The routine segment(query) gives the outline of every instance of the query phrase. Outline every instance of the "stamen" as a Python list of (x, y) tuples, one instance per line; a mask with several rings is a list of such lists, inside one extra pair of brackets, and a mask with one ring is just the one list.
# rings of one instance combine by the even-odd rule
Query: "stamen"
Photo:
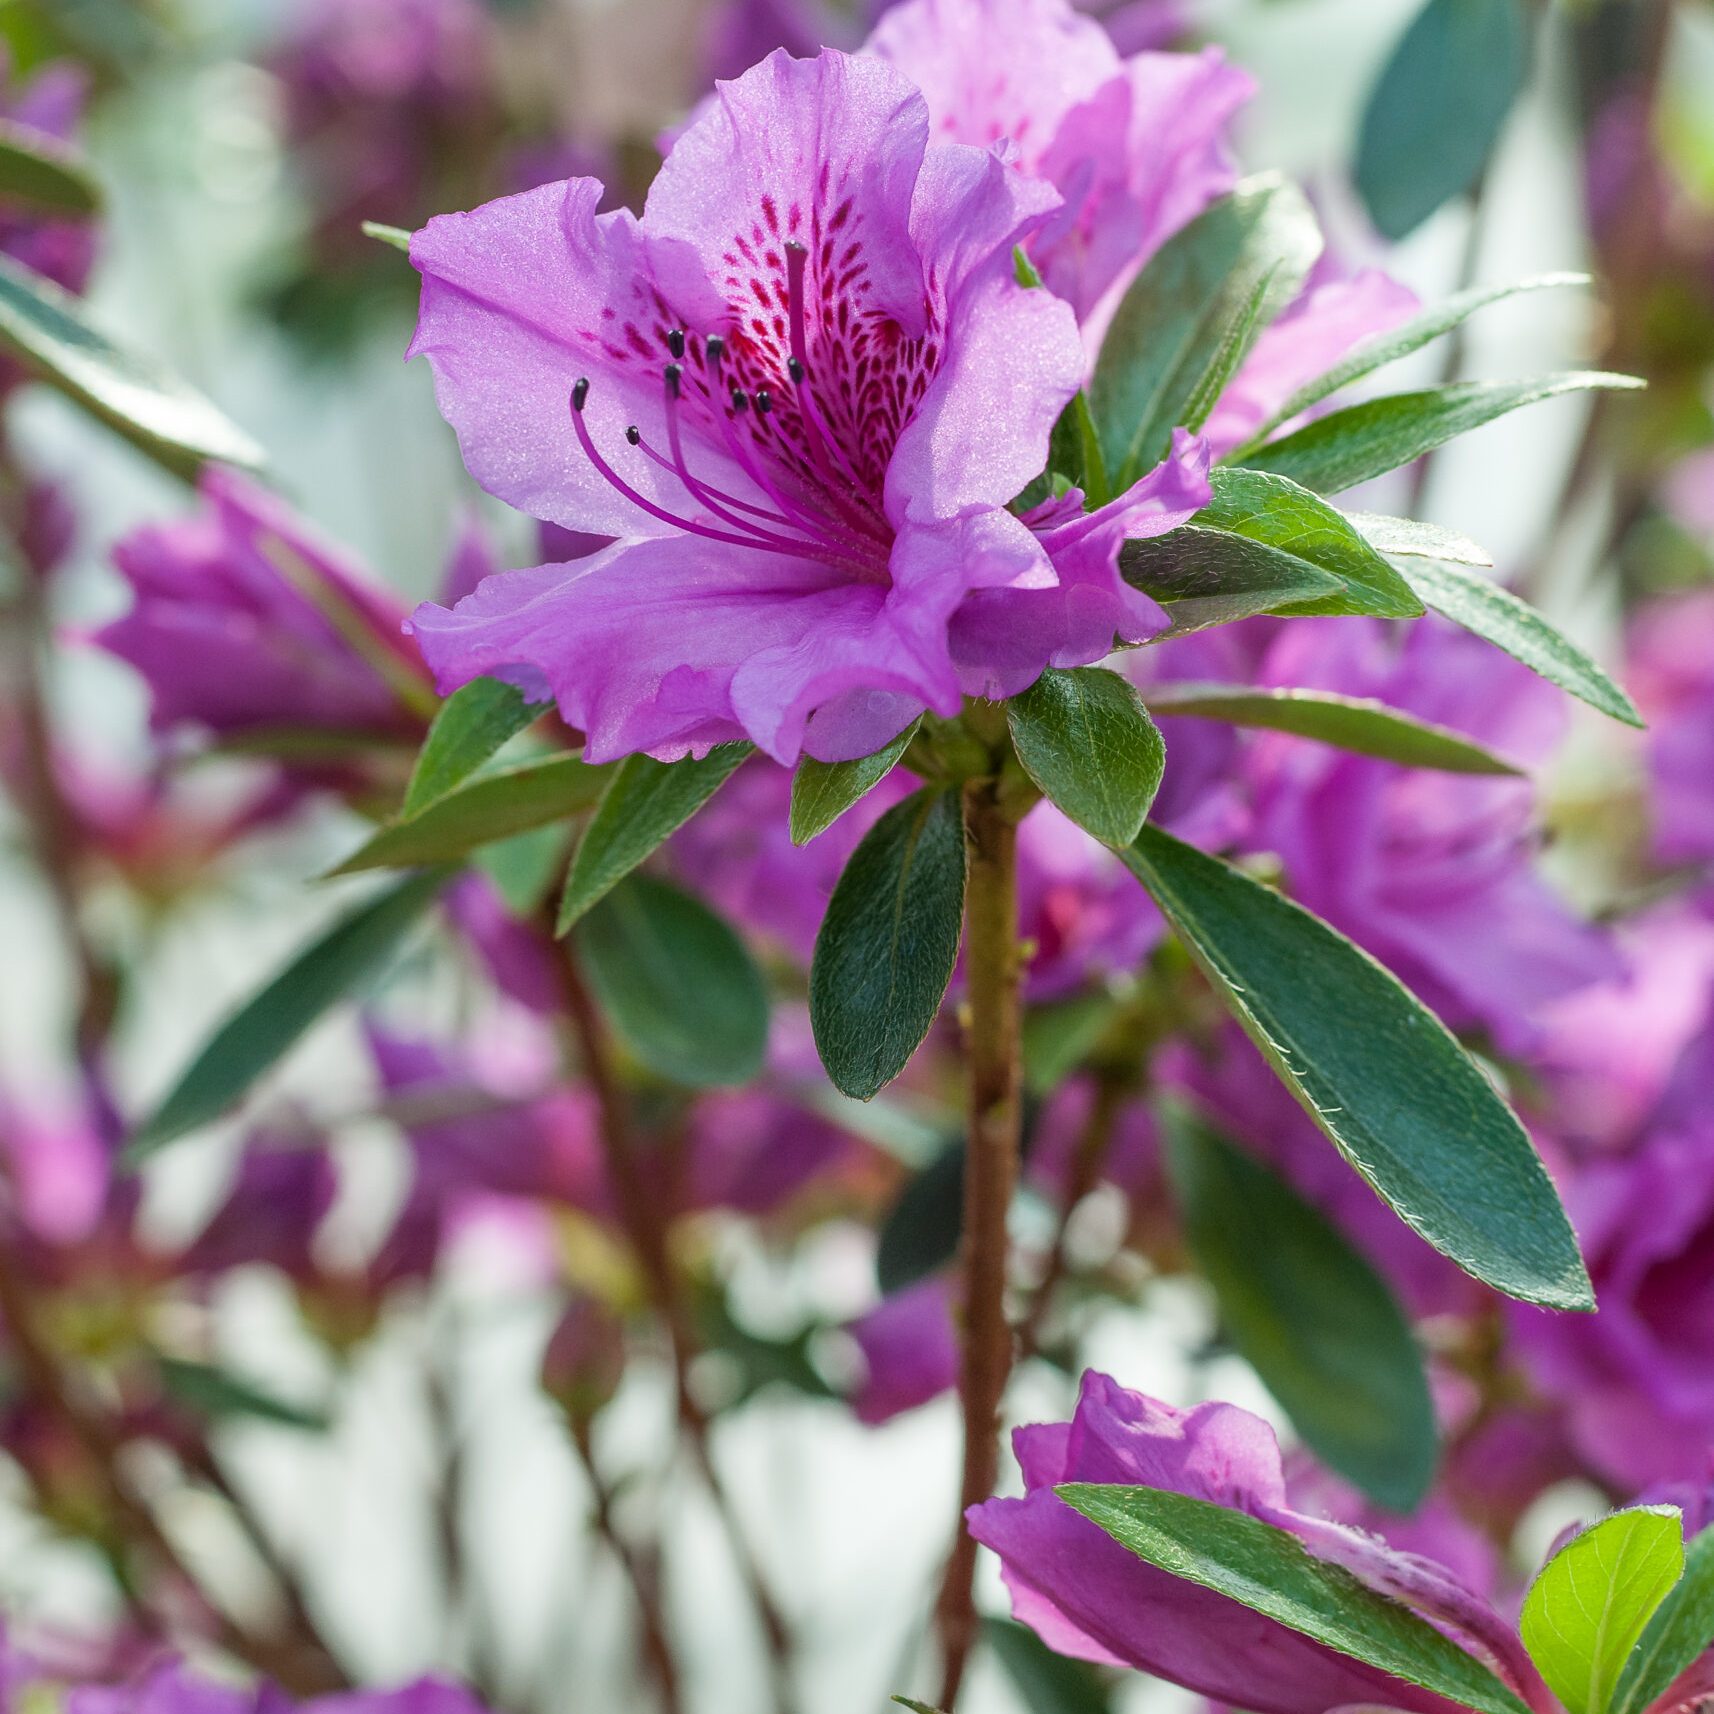
[(725, 342), (722, 336), (712, 335), (707, 337), (704, 348), (706, 358), (710, 366), (718, 374), (725, 353)]
[(784, 247), (787, 265), (791, 356), (807, 370), (807, 350), (805, 336), (804, 277), (808, 251), (800, 240), (786, 240)]
[(758, 415), (765, 416), (773, 410), (773, 403), (770, 392), (765, 387), (757, 390), (754, 396), (754, 404)]
[(683, 328), (675, 328), (668, 331), (665, 336), (667, 347), (672, 358), (676, 361), (682, 360), (685, 351), (686, 337)]
[(750, 407), (750, 397), (744, 390), (735, 386), (732, 390), (731, 397), (732, 410), (741, 415)]

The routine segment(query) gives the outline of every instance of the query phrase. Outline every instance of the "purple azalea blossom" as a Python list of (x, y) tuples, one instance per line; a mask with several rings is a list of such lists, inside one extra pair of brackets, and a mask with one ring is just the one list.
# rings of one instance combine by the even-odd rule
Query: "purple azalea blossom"
[(273, 1138), (264, 1133), (247, 1143), (231, 1186), (207, 1224), (175, 1260), (176, 1271), (193, 1276), (219, 1274), (244, 1265), (267, 1264), (298, 1280), (314, 1275), (313, 1248), (317, 1232), (333, 1203), (338, 1185), (332, 1164), (324, 1149), (299, 1146), (295, 1139)]
[(1627, 664), (1640, 708), (1649, 722), (1648, 749), (1656, 855), (1666, 864), (1714, 863), (1714, 755), (1714, 592), (1706, 590), (1662, 600), (1645, 609), (1631, 626)]
[(965, 693), (1012, 694), (1050, 664), (1079, 665), (1161, 630), (1165, 616), (1117, 574), (1120, 542), (1182, 523), (1206, 497), (1206, 449), (1182, 435), (1170, 461), (1112, 504), (1086, 517), (1076, 500), (1017, 519), (1006, 506), (1041, 470), (1053, 421), (1082, 378), (1082, 350), (1067, 306), (1014, 280), (1011, 248), (1052, 214), (1058, 197), (984, 150), (931, 141), (923, 97), (879, 59), (827, 52), (808, 62), (778, 53), (721, 91), (671, 148), (639, 221), (623, 211), (597, 217), (598, 182), (575, 179), (432, 222), (412, 240), (424, 296), (413, 352), (426, 354), (471, 472), (496, 495), (546, 521), (619, 539), (587, 560), (499, 575), (453, 610), (420, 607), (413, 628), (443, 690), (489, 673), (553, 694), (597, 761), (640, 750), (667, 759), (745, 737), (784, 763), (804, 750), (830, 761), (873, 751), (925, 706), (950, 717)]
[(1312, 1555), (1339, 1564), (1378, 1591), (1414, 1609), (1480, 1658), (1535, 1709), (1553, 1706), (1513, 1629), (1445, 1569), (1343, 1525), (1308, 1516), (1290, 1508), (1279, 1449), (1269, 1426), (1243, 1410), (1217, 1402), (1182, 1411), (1121, 1387), (1105, 1375), (1087, 1372), (1072, 1422), (1021, 1428), (1013, 1436), (1025, 1483), (1024, 1497), (989, 1500), (966, 1513), (972, 1533), (999, 1556), (1015, 1614), (1058, 1652), (1108, 1665), (1132, 1667), (1258, 1714), (1323, 1714), (1346, 1705), (1375, 1705), (1422, 1714), (1456, 1714), (1455, 1704), (1323, 1646), (1199, 1585), (1183, 1581), (1138, 1559), (1053, 1494), (1065, 1482), (1137, 1484), (1177, 1491), (1248, 1513), (1297, 1537)]
[(1122, 60), (1107, 31), (1062, 0), (909, 0), (887, 11), (866, 47), (897, 65), (925, 94), (937, 132), (958, 142), (1001, 151), (1028, 175), (1054, 185), (1064, 201), (1052, 217), (1029, 237), (1027, 247), (1048, 288), (1072, 304), (1084, 324), (1103, 328), (1118, 297), (1158, 246), (1234, 184), (1237, 174), (1224, 142), (1227, 122), (1255, 88), (1249, 76), (1230, 67), (1217, 49), (1195, 55), (1140, 53)]
[(846, 1328), (863, 1358), (863, 1375), (851, 1398), (853, 1413), (863, 1423), (876, 1427), (949, 1391), (957, 1382), (961, 1353), (953, 1306), (953, 1282), (945, 1275), (936, 1275), (887, 1297)]

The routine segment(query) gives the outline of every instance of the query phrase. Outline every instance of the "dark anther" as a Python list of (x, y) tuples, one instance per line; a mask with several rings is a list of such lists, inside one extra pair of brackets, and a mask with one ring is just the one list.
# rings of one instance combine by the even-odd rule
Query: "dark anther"
[(683, 358), (685, 350), (686, 337), (683, 329), (675, 328), (668, 331), (666, 335), (666, 343), (671, 355), (676, 361)]
[(730, 401), (735, 412), (742, 413), (748, 409), (750, 402), (749, 395), (741, 388), (733, 387)]
[(765, 415), (772, 411), (773, 405), (771, 395), (766, 388), (757, 390), (754, 401), (758, 414)]
[(680, 385), (682, 370), (679, 364), (673, 363), (665, 366), (664, 377), (668, 396), (676, 400), (680, 395)]
[(708, 361), (712, 364), (717, 366), (723, 359), (725, 348), (725, 340), (720, 336), (714, 335), (707, 338), (705, 344), (705, 351)]
[(633, 424), (627, 426), (625, 433), (628, 443), (634, 446), (639, 445), (641, 438), (640, 428)]
[(581, 413), (584, 409), (590, 386), (589, 378), (580, 378), (575, 382), (571, 396), (571, 404), (574, 411)]
[(794, 356), (788, 359), (787, 367), (789, 376), (794, 384), (800, 384), (804, 381), (806, 373), (804, 365)]
[(787, 239), (783, 246), (786, 252), (807, 256), (807, 246), (801, 241), (794, 239)]

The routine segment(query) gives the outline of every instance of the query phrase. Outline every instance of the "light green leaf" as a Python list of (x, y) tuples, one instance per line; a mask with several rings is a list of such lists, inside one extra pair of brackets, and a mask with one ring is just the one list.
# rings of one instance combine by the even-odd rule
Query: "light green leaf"
[(401, 810), (401, 818), (412, 818), (434, 801), (460, 785), (507, 742), (547, 710), (550, 704), (529, 704), (515, 687), (491, 678), (479, 678), (461, 687), (442, 704), (432, 723), (412, 773)]
[(1045, 1097), (1061, 1084), (1093, 1052), (1114, 1022), (1122, 1002), (1105, 991), (1091, 991), (1060, 1001), (1028, 1007), (1022, 1025), (1023, 1082), (1029, 1094)]
[(1435, 1415), (1422, 1358), (1410, 1326), (1386, 1283), (1330, 1222), (1280, 1177), (1185, 1112), (1168, 1110), (1166, 1159), (1185, 1233), (1197, 1266), (1216, 1292), (1223, 1324), (1239, 1354), (1250, 1362), (1316, 1456), (1383, 1507), (1402, 1514), (1415, 1510), (1432, 1482), (1437, 1454)]
[(1120, 492), (1168, 455), (1173, 428), (1185, 423), (1208, 371), (1229, 361), (1244, 327), (1253, 335), (1291, 301), (1321, 251), (1321, 237), (1311, 208), (1296, 187), (1273, 175), (1247, 180), (1165, 242), (1124, 295), (1105, 336), (1089, 388), (1089, 403), (1114, 493)]
[(1643, 1714), (1714, 1642), (1714, 1526), (1701, 1530), (1687, 1545), (1683, 1575), (1658, 1607), (1620, 1675), (1613, 1702), (1616, 1714)]
[(89, 216), (99, 211), (102, 202), (101, 189), (80, 153), (74, 147), (28, 126), (0, 118), (0, 203), (22, 206), (30, 210), (71, 217)]
[(754, 748), (745, 742), (717, 745), (704, 757), (664, 764), (642, 755), (631, 755), (619, 764), (574, 854), (559, 912), (557, 930), (562, 936), (593, 904), (636, 867), (707, 803)]
[(1124, 857), (1252, 1040), (1310, 1116), (1382, 1198), (1422, 1237), (1484, 1283), (1520, 1300), (1568, 1310), (1593, 1308), (1590, 1284), (1568, 1220), (1529, 1136), (1474, 1062), (1443, 1025), (1382, 966), (1311, 913), (1229, 865), (1147, 825)]
[(1008, 1674), (1032, 1714), (1110, 1714), (1113, 1701), (1099, 1672), (1087, 1663), (1054, 1652), (1023, 1624), (989, 1617), (982, 1621), (982, 1636)]
[(176, 476), (192, 481), (207, 461), (219, 461), (256, 469), (264, 462), (261, 449), (201, 395), (151, 361), (119, 347), (93, 327), (79, 301), (52, 282), (0, 256), (0, 348)]
[(942, 1714), (942, 1712), (923, 1702), (909, 1697), (895, 1694), (889, 1700), (911, 1711), (911, 1714)]
[(1533, 608), (1491, 580), (1447, 564), (1408, 562), (1397, 568), (1426, 605), (1508, 653), (1541, 676), (1609, 716), (1636, 728), (1645, 725), (1632, 700), (1586, 653), (1570, 641)]
[(740, 939), (724, 921), (694, 897), (651, 877), (632, 873), (597, 902), (574, 927), (576, 945), (593, 990), (615, 1031), (650, 1069), (666, 1079), (692, 1087), (734, 1086), (750, 1080), (761, 1068), (767, 1042), (769, 1006), (764, 982)]
[(840, 763), (823, 763), (806, 756), (800, 762), (791, 782), (790, 831), (793, 844), (802, 845), (818, 836), (887, 776), (901, 759), (921, 724), (920, 716), (887, 744), (867, 757)]
[(1637, 390), (1645, 384), (1633, 377), (1599, 372), (1572, 372), (1533, 380), (1509, 382), (1464, 382), (1375, 398), (1335, 411), (1245, 456), (1244, 467), (1279, 473), (1319, 493), (1332, 494), (1380, 476), (1515, 410), (1559, 395), (1592, 390)]
[(1066, 1484), (1054, 1492), (1138, 1558), (1188, 1582), (1216, 1592), (1347, 1657), (1358, 1660), (1481, 1714), (1526, 1714), (1525, 1705), (1483, 1665), (1411, 1609), (1372, 1590), (1345, 1568), (1312, 1556), (1297, 1538), (1244, 1512), (1175, 1492), (1144, 1487)]
[(1516, 775), (1522, 771), (1509, 761), (1454, 730), (1406, 714), (1375, 700), (1308, 689), (1166, 683), (1149, 693), (1149, 705), (1156, 715), (1193, 716), (1294, 734), (1363, 755), (1376, 757), (1408, 766), (1479, 775)]
[(1353, 169), (1357, 187), (1379, 232), (1393, 241), (1405, 237), (1449, 199), (1471, 188), (1484, 168), (1509, 111), (1529, 72), (1529, 16), (1524, 0), (1427, 0), (1396, 46), (1370, 93), (1362, 121)]
[(1576, 1536), (1547, 1562), (1530, 1587), (1520, 1616), (1520, 1631), (1532, 1659), (1569, 1714), (1607, 1714), (1621, 1672), (1650, 1619), (1682, 1574), (1685, 1559), (1681, 1516), (1674, 1507), (1646, 1506), (1615, 1512)]
[(900, 1073), (932, 1026), (952, 974), (961, 937), (965, 866), (961, 808), (957, 792), (924, 788), (884, 814), (853, 853), (832, 894), (815, 947), (810, 980), (810, 1014), (818, 1051), (834, 1085), (846, 1095), (865, 1101)]
[(1165, 764), (1165, 747), (1136, 687), (1117, 674), (1100, 667), (1047, 670), (1030, 688), (1005, 703), (1008, 723), (1017, 757), (1035, 784), (1065, 815), (1097, 839), (1115, 847), (1129, 844), (1141, 827), (1159, 787)]
[(217, 1030), (151, 1117), (135, 1133), (125, 1149), (125, 1161), (134, 1165), (188, 1132), (217, 1119), (235, 1105), (257, 1079), (275, 1066), (328, 1009), (376, 979), (393, 959), (404, 940), (450, 877), (445, 870), (433, 870), (410, 876), (347, 914), (302, 952)]
[(413, 233), (406, 229), (365, 219), (361, 224), (361, 230), (365, 236), (390, 246), (408, 255)]
[(1373, 547), (1382, 554), (1434, 560), (1481, 568), (1492, 568), (1492, 557), (1475, 542), (1453, 530), (1421, 521), (1363, 512), (1345, 512), (1345, 516)]
[(330, 873), (340, 875), (383, 867), (399, 868), (458, 861), (482, 847), (561, 820), (593, 806), (610, 783), (612, 767), (593, 767), (572, 756), (559, 755), (478, 776), (433, 800), (419, 814), (387, 825)]
[(247, 1419), (306, 1432), (324, 1433), (330, 1425), (326, 1412), (293, 1404), (218, 1366), (158, 1355), (156, 1365), (165, 1393), (209, 1420)]

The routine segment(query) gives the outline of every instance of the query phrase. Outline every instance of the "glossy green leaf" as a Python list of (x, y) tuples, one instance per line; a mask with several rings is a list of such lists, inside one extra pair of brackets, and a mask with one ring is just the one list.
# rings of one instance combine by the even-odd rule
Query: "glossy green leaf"
[(1475, 1063), (1442, 1024), (1381, 965), (1311, 913), (1235, 868), (1148, 825), (1123, 855), (1250, 1037), (1311, 1117), (1373, 1188), (1422, 1237), (1486, 1285), (1521, 1300), (1564, 1309), (1592, 1308), (1591, 1287), (1568, 1220), (1530, 1138)]
[(1126, 540), (1121, 549), (1120, 570), (1127, 581), (1162, 604), (1172, 622), (1164, 640), (1306, 602), (1341, 597), (1346, 587), (1342, 580), (1297, 558), (1242, 535), (1185, 525), (1163, 536)]
[(491, 678), (479, 678), (461, 687), (441, 706), (432, 723), (412, 773), (401, 810), (401, 818), (411, 818), (461, 784), (504, 745), (546, 711), (550, 704), (529, 704), (515, 687)]
[(1230, 463), (1245, 463), (1249, 452), (1267, 440), (1276, 430), (1322, 400), (1367, 375), (1409, 355), (1459, 327), (1473, 312), (1517, 295), (1544, 289), (1588, 286), (1589, 274), (1556, 271), (1493, 288), (1471, 288), (1419, 313), (1401, 325), (1360, 341), (1337, 365), (1297, 389), (1274, 415), (1265, 421), (1248, 442), (1227, 456)]
[(1249, 180), (1214, 204), (1162, 245), (1121, 300), (1104, 339), (1088, 391), (1090, 408), (1114, 492), (1121, 492), (1168, 453), (1173, 429), (1187, 421), (1208, 371), (1229, 362), (1237, 332), (1247, 326), (1253, 335), (1291, 301), (1321, 251), (1321, 238), (1315, 217), (1302, 193), (1281, 178), (1270, 175)]
[(649, 876), (631, 874), (606, 894), (576, 923), (575, 943), (591, 986), (613, 1028), (645, 1065), (665, 1079), (693, 1087), (733, 1086), (750, 1080), (761, 1067), (767, 1040), (769, 1005), (764, 981), (738, 936), (723, 920), (691, 895)]
[(1032, 1630), (1017, 1622), (989, 1617), (982, 1621), (982, 1636), (1011, 1679), (1031, 1714), (1110, 1714), (1113, 1700), (1100, 1673), (1089, 1663), (1053, 1652)]
[(1447, 564), (1411, 561), (1397, 567), (1425, 605), (1505, 651), (1543, 677), (1611, 717), (1637, 728), (1645, 723), (1629, 696), (1584, 652), (1549, 623), (1538, 611), (1488, 578)]
[(1714, 1527), (1708, 1527), (1692, 1538), (1686, 1547), (1683, 1574), (1654, 1613), (1622, 1671), (1613, 1700), (1614, 1714), (1643, 1714), (1714, 1642)]
[(1242, 1511), (1176, 1492), (1137, 1486), (1067, 1484), (1054, 1489), (1058, 1497), (1087, 1517), (1132, 1554), (1174, 1576), (1216, 1592), (1336, 1651), (1482, 1714), (1525, 1714), (1525, 1704), (1482, 1664), (1411, 1609), (1375, 1591), (1341, 1566), (1312, 1556), (1296, 1537)]
[(961, 937), (965, 863), (961, 808), (957, 792), (925, 788), (883, 814), (854, 852), (834, 889), (816, 942), (810, 978), (810, 1014), (818, 1051), (834, 1085), (846, 1094), (865, 1101), (900, 1073), (932, 1026), (951, 977)]
[(124, 1153), (128, 1163), (140, 1161), (181, 1136), (226, 1114), (261, 1076), (274, 1067), (330, 1008), (378, 978), (448, 879), (446, 870), (434, 870), (412, 875), (348, 913), (298, 955), (218, 1029), (155, 1112), (134, 1134)]
[(420, 814), (386, 825), (332, 873), (337, 875), (384, 867), (398, 868), (459, 861), (477, 849), (527, 831), (546, 826), (591, 807), (600, 798), (613, 774), (611, 767), (593, 767), (572, 756), (559, 755), (478, 776), (431, 802)]
[(264, 459), (260, 448), (200, 394), (151, 361), (113, 343), (86, 319), (83, 305), (57, 285), (0, 256), (0, 348), (175, 475), (190, 481), (211, 460), (259, 469)]
[(962, 1140), (954, 1140), (908, 1181), (881, 1224), (875, 1258), (877, 1285), (886, 1296), (911, 1286), (953, 1262), (962, 1232), (965, 1149)]
[(1425, 558), (1479, 568), (1492, 568), (1493, 560), (1486, 550), (1457, 531), (1421, 521), (1363, 512), (1345, 512), (1347, 519), (1379, 553), (1413, 558)]
[(0, 119), (0, 202), (42, 213), (74, 217), (91, 216), (101, 208), (101, 188), (78, 150), (33, 128)]
[(704, 757), (664, 764), (642, 755), (631, 755), (619, 764), (574, 854), (558, 916), (558, 932), (563, 935), (592, 905), (664, 843), (667, 838), (702, 808), (753, 750), (746, 742), (717, 745)]
[(791, 782), (790, 831), (794, 844), (801, 845), (820, 835), (888, 775), (901, 759), (921, 724), (920, 716), (890, 742), (869, 756), (841, 763), (823, 763), (806, 756), (800, 762)]
[(1396, 241), (1411, 232), (1448, 200), (1470, 189), (1484, 168), (1504, 122), (1529, 72), (1529, 17), (1525, 0), (1428, 0), (1399, 41), (1373, 87), (1361, 123), (1354, 169), (1357, 187), (1380, 234)]
[(1478, 775), (1516, 775), (1522, 771), (1504, 758), (1454, 730), (1406, 714), (1375, 700), (1308, 689), (1168, 683), (1150, 692), (1149, 705), (1157, 715), (1189, 716), (1290, 733), (1356, 753), (1415, 767)]
[(1530, 1586), (1520, 1616), (1520, 1632), (1532, 1659), (1569, 1714), (1607, 1714), (1620, 1674), (1654, 1613), (1680, 1578), (1685, 1560), (1681, 1515), (1673, 1507), (1643, 1506), (1615, 1512), (1574, 1537), (1547, 1562)]
[(288, 1402), (218, 1366), (162, 1356), (155, 1361), (164, 1391), (184, 1406), (211, 1420), (247, 1419), (306, 1432), (325, 1432), (330, 1425), (327, 1413)]
[(1598, 372), (1574, 372), (1525, 381), (1503, 382), (1460, 382), (1413, 392), (1385, 395), (1338, 410), (1250, 453), (1244, 467), (1279, 473), (1318, 493), (1334, 494), (1404, 465), (1450, 441), (1525, 406), (1565, 394), (1593, 390), (1636, 390), (1644, 384), (1632, 377)]
[(1169, 1113), (1166, 1158), (1184, 1231), (1199, 1269), (1216, 1293), (1223, 1325), (1237, 1351), (1250, 1362), (1316, 1456), (1383, 1507), (1403, 1514), (1414, 1510), (1432, 1482), (1437, 1454), (1435, 1415), (1422, 1357), (1407, 1320), (1386, 1283), (1325, 1216), (1300, 1196), (1287, 1182), (1186, 1113)]
[(1066, 670), (1048, 668), (1032, 686), (1005, 704), (1013, 748), (1030, 778), (1065, 815), (1097, 839), (1115, 847), (1129, 844), (1143, 824), (1160, 785), (1165, 763), (1165, 747), (1136, 687), (1118, 674), (1098, 666)]

